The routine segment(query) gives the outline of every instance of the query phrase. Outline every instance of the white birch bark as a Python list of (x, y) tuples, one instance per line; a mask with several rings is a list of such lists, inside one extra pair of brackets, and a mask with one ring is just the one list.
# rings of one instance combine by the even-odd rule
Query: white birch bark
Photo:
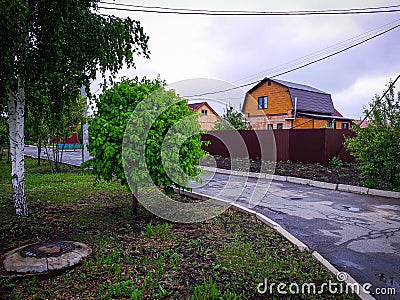
[(28, 212), (27, 201), (25, 191), (25, 179), (24, 156), (24, 117), (25, 101), (24, 88), (18, 88), (18, 92), (16, 94), (10, 91), (8, 93), (8, 100), (7, 105), (8, 107), (9, 131), (10, 149), (12, 168), (11, 174), (12, 182), (13, 199), (17, 217), (18, 216), (27, 216)]

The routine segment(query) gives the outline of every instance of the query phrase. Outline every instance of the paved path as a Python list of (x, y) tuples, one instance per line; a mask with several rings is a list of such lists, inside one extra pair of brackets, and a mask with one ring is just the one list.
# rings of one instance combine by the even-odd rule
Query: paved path
[[(236, 200), (246, 206), (252, 194), (259, 197), (260, 201), (253, 209), (263, 214), (278, 223), (307, 245), (312, 251), (316, 250), (326, 258), (332, 264), (340, 270), (348, 273), (360, 283), (371, 283), (374, 288), (390, 287), (396, 289), (396, 296), (383, 296), (373, 295), (378, 299), (400, 299), (400, 200), (396, 199), (334, 191), (283, 182), (269, 182), (265, 180), (220, 174), (210, 174), (203, 176), (205, 182), (201, 185), (197, 184), (193, 191), (212, 196), (216, 196), (223, 199)], [(63, 162), (75, 165), (80, 165), (82, 157), (81, 150), (64, 152)], [(30, 146), (25, 148), (26, 155), (37, 156), (36, 148)]]
[(400, 299), (400, 200), (396, 199), (348, 193), (311, 187), (283, 182), (272, 182), (268, 190), (269, 182), (261, 179), (249, 178), (220, 174), (204, 176), (205, 185), (194, 188), (196, 192), (224, 199), (234, 200), (238, 199), (238, 203), (247, 204), (249, 196), (253, 193), (255, 186), (261, 195), (261, 200), (253, 209), (265, 215), (279, 224), (307, 245), (312, 251), (316, 250), (324, 256), (327, 260), (341, 271), (345, 271), (362, 284), (367, 282), (372, 284), (374, 288), (388, 287), (396, 289), (396, 296), (386, 297), (374, 295), (377, 299)]
[[(73, 165), (78, 166), (82, 163), (82, 150), (65, 150), (63, 151), (62, 162), (65, 163)], [(32, 146), (26, 145), (24, 149), (25, 155), (32, 157), (37, 157), (37, 148), (36, 146)], [(45, 159), (47, 159), (47, 157), (45, 153), (44, 154), (44, 149), (42, 149), (41, 157)]]

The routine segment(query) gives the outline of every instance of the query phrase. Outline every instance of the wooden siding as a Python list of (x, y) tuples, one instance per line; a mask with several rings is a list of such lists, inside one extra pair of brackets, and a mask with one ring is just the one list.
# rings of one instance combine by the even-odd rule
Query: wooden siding
[[(295, 118), (297, 119), (293, 121), (293, 127), (295, 127), (295, 129), (309, 129), (313, 128), (313, 124), (314, 126), (312, 119), (306, 118)], [(315, 119), (314, 122), (316, 121)]]
[[(292, 110), (293, 108), (288, 88), (272, 81), (270, 86), (268, 86), (268, 82), (264, 82), (264, 83), (250, 93), (251, 97), (247, 97), (247, 100), (243, 109), (246, 116), (256, 116), (264, 114), (287, 114), (289, 110)], [(258, 109), (258, 98), (263, 96), (268, 96), (268, 108), (263, 110)]]
[[(198, 121), (201, 127), (201, 129), (206, 130), (208, 131), (213, 129), (214, 126), (216, 121), (220, 118), (208, 105), (202, 105), (197, 111), (200, 115), (198, 119)], [(207, 110), (207, 114), (206, 116), (201, 114), (202, 111), (203, 110)]]
[[(263, 129), (268, 129), (268, 124), (272, 124), (274, 130), (277, 128), (277, 124), (282, 124), (284, 129), (310, 129), (327, 128), (328, 123), (327, 119), (313, 119), (310, 117), (300, 117), (295, 120), (291, 119), (293, 116), (293, 107), (289, 91), (287, 87), (273, 81), (268, 86), (268, 81), (263, 82), (263, 83), (251, 90), (244, 103), (243, 112), (254, 130)], [(258, 109), (258, 97), (268, 96), (268, 108), (264, 109)], [(335, 121), (336, 125), (336, 129), (342, 129), (342, 121)], [(349, 120), (343, 122), (350, 124)]]

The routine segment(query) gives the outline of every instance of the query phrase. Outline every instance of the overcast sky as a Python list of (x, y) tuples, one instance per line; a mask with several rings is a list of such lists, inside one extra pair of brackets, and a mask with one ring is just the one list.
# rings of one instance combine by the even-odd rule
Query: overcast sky
[[(391, 22), (400, 23), (400, 12), (362, 15), (296, 16), (204, 16), (126, 12), (101, 9), (101, 13), (124, 17), (129, 16), (133, 19), (140, 21), (149, 38), (150, 59), (137, 58), (136, 69), (120, 71), (119, 76), (146, 76), (154, 79), (158, 74), (170, 84), (178, 81), (196, 78), (209, 78), (224, 81), (234, 85), (246, 84), (277, 73), (270, 69), (323, 49)], [(310, 85), (331, 94), (335, 106), (345, 117), (361, 118), (362, 108), (367, 105), (375, 93), (381, 94), (389, 80), (395, 78), (400, 72), (400, 27), (392, 31), (354, 48), (318, 63), (279, 77), (279, 79)], [(399, 1), (321, 1), (303, 0), (291, 1), (239, 0), (235, 1), (205, 0), (158, 1), (154, 0), (139, 1), (116, 0), (116, 3), (183, 8), (229, 10), (259, 10), (266, 11), (338, 9), (396, 5)], [(213, 95), (213, 99), (225, 96)], [(253, 86), (243, 88), (246, 92)], [(94, 83), (91, 88), (98, 90)], [(286, 66), (285, 71), (291, 68)]]

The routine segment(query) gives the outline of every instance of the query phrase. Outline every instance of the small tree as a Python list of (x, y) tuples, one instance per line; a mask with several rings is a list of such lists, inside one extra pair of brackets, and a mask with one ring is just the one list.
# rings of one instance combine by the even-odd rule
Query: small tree
[[(200, 126), (197, 121), (197, 114), (193, 113), (187, 105), (187, 101), (178, 97), (174, 91), (164, 91), (163, 82), (158, 79), (152, 81), (145, 78), (141, 80), (137, 78), (132, 80), (126, 79), (116, 84), (113, 88), (108, 90), (96, 100), (97, 111), (94, 119), (89, 122), (89, 152), (95, 157), (86, 164), (93, 167), (94, 174), (106, 180), (112, 180), (115, 176), (123, 185), (134, 181), (132, 208), (133, 213), (137, 213), (137, 183), (146, 185), (144, 172), (148, 171), (154, 184), (169, 189), (173, 184), (179, 187), (179, 183), (169, 176), (162, 163), (163, 159), (162, 146), (165, 138), (173, 126), (183, 119), (189, 117), (189, 130), (200, 132)], [(186, 174), (193, 178), (199, 174), (197, 166), (199, 159), (206, 153), (201, 149), (202, 143), (200, 134), (195, 134), (187, 139), (178, 151), (179, 155), (176, 159)], [(124, 158), (134, 162), (135, 166), (130, 173), (130, 178), (125, 178), (122, 150), (123, 142), (128, 134), (129, 150)], [(143, 115), (132, 115), (136, 107), (150, 94), (155, 95), (150, 102), (151, 107), (146, 108)], [(172, 143), (169, 149), (180, 144), (176, 141), (183, 136), (181, 132), (173, 133)], [(141, 161), (140, 145), (145, 144), (145, 161)], [(153, 122), (150, 116), (155, 111), (162, 112), (160, 116)], [(135, 128), (134, 133), (125, 133), (129, 120), (130, 128)], [(150, 129), (146, 140), (144, 140), (146, 129)], [(162, 111), (165, 103), (170, 104), (166, 110)]]
[(372, 187), (382, 187), (400, 190), (400, 92), (397, 93), (397, 99), (396, 99), (393, 85), (390, 81), (388, 91), (385, 97), (381, 98), (376, 94), (369, 105), (369, 109), (365, 109), (364, 113), (368, 118), (371, 123), (365, 128), (361, 128), (359, 124), (354, 126), (355, 136), (346, 140), (346, 146), (356, 158), (360, 165), (360, 169), (363, 175), (371, 179), (366, 183)]
[(25, 190), (24, 143), (25, 107), (31, 102), (37, 101), (36, 92), (54, 101), (54, 113), (62, 113), (62, 108), (70, 102), (75, 101), (77, 93), (83, 85), (88, 86), (91, 79), (95, 79), (98, 71), (104, 74), (108, 70), (113, 77), (124, 66), (132, 67), (137, 54), (148, 58), (149, 54), (147, 46), (148, 39), (139, 23), (129, 18), (122, 19), (102, 16), (98, 12), (99, 0), (52, 1), (34, 0), (1, 0), (0, 8), (0, 104), (4, 104), (7, 108), (11, 162), (11, 179), (16, 216), (28, 216), (28, 208)]
[(231, 107), (226, 106), (225, 112), (223, 116), (216, 122), (214, 126), (214, 130), (228, 130), (232, 129), (241, 130), (246, 130), (250, 127), (249, 126), (243, 114), (243, 113), (236, 111), (233, 107), (229, 106)]

